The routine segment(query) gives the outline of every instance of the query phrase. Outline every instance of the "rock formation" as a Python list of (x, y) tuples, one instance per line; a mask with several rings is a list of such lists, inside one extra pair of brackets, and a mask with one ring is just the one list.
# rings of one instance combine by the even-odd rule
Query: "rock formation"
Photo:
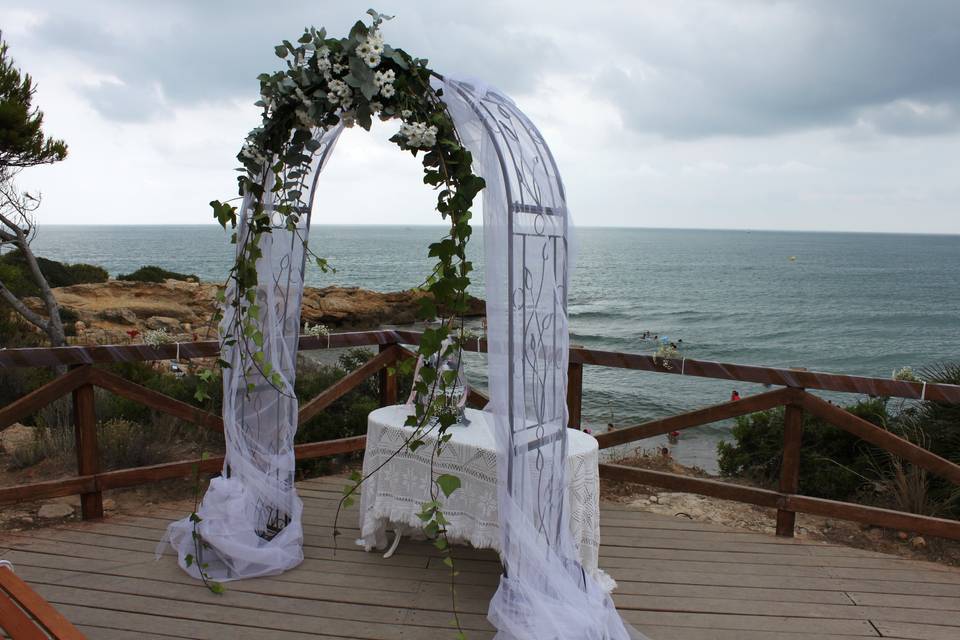
[[(174, 336), (196, 336), (201, 339), (215, 335), (215, 328), (209, 326), (215, 309), (215, 297), (217, 286), (213, 284), (168, 280), (163, 283), (152, 283), (110, 280), (102, 283), (72, 285), (54, 289), (54, 294), (61, 307), (77, 315), (80, 342), (126, 342), (147, 330), (162, 329)], [(375, 328), (385, 324), (408, 324), (415, 323), (419, 300), (430, 294), (417, 290), (382, 293), (354, 287), (331, 286), (323, 288), (305, 288), (302, 309), (302, 322), (326, 325), (332, 329), (362, 329)], [(469, 315), (475, 317), (484, 315), (484, 302), (471, 297)], [(28, 304), (35, 308), (41, 307), (39, 299), (28, 299)]]

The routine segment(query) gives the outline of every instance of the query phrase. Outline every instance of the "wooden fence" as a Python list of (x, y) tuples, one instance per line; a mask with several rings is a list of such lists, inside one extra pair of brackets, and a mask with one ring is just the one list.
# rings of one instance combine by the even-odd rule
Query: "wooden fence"
[[(601, 449), (782, 406), (786, 409), (779, 491), (612, 464), (600, 464), (601, 476), (777, 509), (776, 532), (782, 536), (793, 536), (797, 511), (960, 540), (960, 521), (798, 495), (804, 412), (812, 414), (879, 448), (960, 486), (960, 466), (809, 393), (815, 390), (934, 401), (945, 404), (960, 404), (960, 386), (922, 383), (686, 359), (660, 359), (649, 356), (571, 347), (568, 375), (568, 403), (571, 428), (581, 425), (583, 374), (586, 365), (764, 384), (778, 388), (745, 398), (597, 435)], [(67, 373), (0, 409), (0, 430), (67, 394), (72, 394), (76, 440), (78, 475), (72, 478), (0, 488), (0, 504), (80, 494), (83, 519), (102, 518), (102, 491), (192, 475), (196, 469), (213, 473), (223, 468), (222, 456), (113, 471), (101, 471), (94, 400), (95, 386), (187, 422), (222, 431), (222, 418), (125, 379), (95, 365), (108, 363), (213, 357), (219, 353), (216, 340), (152, 347), (145, 345), (81, 346), (0, 350), (0, 368), (69, 366)], [(398, 402), (397, 382), (387, 369), (401, 359), (414, 356), (401, 345), (418, 345), (421, 334), (414, 331), (369, 331), (300, 338), (300, 350), (378, 346), (377, 355), (299, 408), (299, 421), (302, 425), (373, 375), (379, 375), (382, 406)], [(364, 435), (336, 440), (301, 444), (294, 448), (298, 460), (364, 450)], [(478, 340), (466, 346), (469, 351), (486, 352), (486, 342)], [(475, 407), (487, 401), (481, 393), (473, 392), (470, 401)]]

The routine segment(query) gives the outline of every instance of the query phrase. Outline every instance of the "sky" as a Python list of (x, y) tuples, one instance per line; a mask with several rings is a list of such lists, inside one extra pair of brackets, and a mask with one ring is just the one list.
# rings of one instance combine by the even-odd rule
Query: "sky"
[[(374, 8), (397, 17), (384, 26), (385, 41), (431, 62), (432, 69), (457, 77), (479, 78), (507, 92), (540, 128), (559, 162), (574, 219), (581, 225), (653, 227), (943, 233), (960, 233), (960, 2), (866, 0), (621, 2), (380, 0)], [(369, 1), (103, 1), (3, 0), (0, 25), (17, 65), (33, 75), (47, 133), (66, 140), (71, 150), (65, 162), (24, 171), (21, 185), (43, 194), (40, 224), (212, 224), (208, 201), (236, 196), (236, 156), (246, 132), (259, 122), (257, 75), (281, 67), (272, 50), (283, 38), (295, 40), (309, 24), (343, 36), (365, 14)], [(343, 136), (318, 187), (314, 221), (338, 224), (439, 224), (419, 162), (387, 141), (399, 124), (384, 123), (367, 132), (356, 127)]]

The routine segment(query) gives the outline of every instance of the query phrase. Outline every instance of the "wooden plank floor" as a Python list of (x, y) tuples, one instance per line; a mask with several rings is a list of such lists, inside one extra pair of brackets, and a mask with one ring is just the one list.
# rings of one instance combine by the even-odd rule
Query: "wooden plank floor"
[[(332, 549), (332, 514), (344, 480), (324, 477), (298, 485), (305, 504), (305, 563), (282, 576), (230, 583), (224, 596), (216, 596), (181, 572), (170, 555), (155, 563), (153, 552), (167, 522), (187, 514), (190, 504), (158, 505), (142, 516), (116, 516), (99, 523), (78, 523), (17, 534), (0, 534), (0, 556), (13, 562), (17, 572), (93, 639), (141, 638), (258, 639), (348, 638), (353, 639), (452, 638), (448, 574), (437, 553), (429, 544), (404, 541), (391, 560), (354, 548), (356, 515), (352, 510), (343, 518), (337, 552)], [(960, 638), (960, 570), (845, 547), (787, 540), (605, 504), (602, 514), (603, 540), (601, 563), (620, 583), (614, 598), (624, 617), (653, 640), (851, 640), (877, 637), (906, 639), (953, 640)], [(457, 607), (468, 638), (489, 639), (494, 634), (484, 615), (501, 568), (494, 553), (458, 547)]]

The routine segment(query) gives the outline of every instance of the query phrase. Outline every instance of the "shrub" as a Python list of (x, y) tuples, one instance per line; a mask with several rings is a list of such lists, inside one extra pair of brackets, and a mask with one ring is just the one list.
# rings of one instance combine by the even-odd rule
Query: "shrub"
[[(311, 442), (349, 437), (366, 433), (366, 415), (377, 407), (379, 403), (379, 385), (375, 376), (362, 383), (335, 402), (320, 415), (307, 422), (298, 429), (296, 443)], [(295, 389), (298, 399), (303, 402), (311, 399), (374, 356), (371, 351), (364, 349), (351, 349), (340, 356), (335, 365), (313, 364), (301, 358)]]
[[(811, 496), (842, 500), (849, 499), (861, 490), (875, 468), (874, 461), (879, 453), (877, 449), (849, 433), (808, 414), (804, 414), (803, 442), (800, 458), (800, 492)], [(783, 447), (784, 409), (779, 408), (738, 418), (732, 430), (733, 442), (721, 442), (718, 446), (718, 460), (721, 472), (725, 475), (746, 477), (764, 486), (775, 487), (779, 478)], [(885, 400), (868, 400), (845, 408), (852, 413), (879, 426), (887, 426), (890, 421)]]
[[(69, 264), (43, 258), (38, 256), (37, 261), (41, 271), (50, 287), (54, 288), (79, 284), (105, 282), (109, 277), (108, 272), (100, 267), (83, 263)], [(20, 250), (16, 249), (0, 256), (0, 277), (10, 290), (19, 297), (39, 295), (39, 289), (33, 280), (24, 256)]]
[(167, 270), (155, 265), (146, 265), (129, 274), (122, 274), (117, 276), (117, 280), (159, 283), (161, 283), (168, 279), (198, 282), (199, 280), (195, 274), (184, 274)]
[[(96, 392), (96, 411), (99, 424), (99, 443), (104, 469), (121, 468), (153, 464), (175, 457), (222, 449), (222, 435), (175, 419), (137, 403), (98, 388)], [(368, 414), (379, 406), (379, 379), (373, 375), (298, 429), (295, 442), (304, 443), (362, 435), (366, 432)], [(46, 406), (25, 422), (37, 425), (32, 443), (11, 454), (11, 466), (20, 469), (50, 458), (71, 465), (75, 459), (73, 424), (70, 398), (67, 396)], [(219, 414), (222, 410), (219, 373), (206, 385), (213, 400), (199, 403), (194, 396), (201, 381), (193, 373), (177, 378), (146, 362), (107, 364), (107, 369), (128, 380), (182, 401)], [(374, 353), (363, 349), (351, 349), (341, 355), (335, 364), (316, 364), (300, 358), (295, 392), (302, 403), (313, 398), (371, 358)], [(0, 402), (6, 403), (22, 396), (51, 378), (47, 370), (26, 368), (0, 372)], [(310, 473), (326, 469), (329, 463), (323, 459), (298, 463), (299, 471)], [(409, 376), (400, 376), (400, 389), (409, 388)], [(6, 375), (13, 382), (5, 385)]]
[[(898, 431), (900, 435), (950, 461), (960, 464), (960, 405), (950, 405), (926, 401), (919, 403), (906, 403), (898, 418)], [(924, 506), (926, 510), (917, 512), (960, 517), (960, 488), (945, 479), (924, 472), (924, 486), (930, 493), (921, 502), (916, 496), (916, 489), (906, 496), (901, 497), (905, 487), (896, 475), (885, 474), (887, 478), (892, 478), (894, 494), (900, 499), (914, 495), (910, 501)], [(920, 381), (960, 385), (960, 362), (936, 364), (921, 368), (915, 372)], [(908, 468), (915, 475), (921, 471)]]

